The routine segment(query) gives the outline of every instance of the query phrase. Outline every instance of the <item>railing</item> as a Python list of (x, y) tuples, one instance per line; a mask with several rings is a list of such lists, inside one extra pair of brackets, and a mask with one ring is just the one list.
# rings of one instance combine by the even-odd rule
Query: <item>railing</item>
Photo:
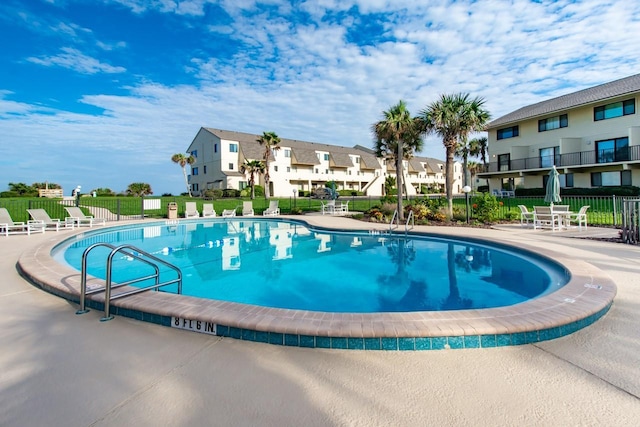
[(405, 225), (405, 233), (414, 228), (415, 225), (414, 220), (414, 215), (412, 210), (410, 210), (408, 214), (407, 219)]
[(638, 244), (640, 241), (640, 199), (626, 199), (623, 201), (622, 218), (622, 222), (621, 237), (624, 242), (630, 244)]
[(615, 162), (628, 162), (640, 161), (640, 146), (630, 146), (617, 149), (607, 149), (565, 153), (552, 156), (542, 156), (509, 160), (509, 164), (502, 164), (496, 161), (489, 163), (486, 172), (493, 172), (523, 170), (549, 168), (555, 165), (558, 167), (566, 167), (592, 165), (600, 165)]
[[(393, 216), (389, 224), (389, 231), (391, 231), (398, 228), (399, 226), (399, 216), (397, 208), (394, 212)], [(396, 223), (395, 227), (394, 225), (394, 220)]]
[[(86, 296), (92, 294), (105, 291), (104, 312), (104, 317), (99, 320), (104, 321), (110, 320), (114, 317), (110, 315), (110, 300), (123, 297), (152, 289), (157, 289), (161, 287), (177, 283), (178, 287), (178, 294), (182, 294), (182, 274), (179, 268), (153, 255), (143, 251), (131, 245), (123, 245), (116, 247), (110, 244), (101, 242), (91, 245), (82, 254), (81, 274), (80, 307), (76, 314), (82, 314), (89, 311), (86, 307)], [(113, 284), (112, 281), (112, 274), (113, 258), (118, 253), (123, 253), (132, 259), (142, 262), (150, 266), (154, 269), (154, 274)], [(105, 286), (87, 290), (87, 259), (90, 252), (97, 247), (106, 247), (112, 249), (107, 258)], [(145, 281), (153, 279), (155, 283), (152, 285), (136, 288), (111, 296), (111, 289)], [(177, 278), (160, 283), (160, 271), (158, 263), (176, 272)]]

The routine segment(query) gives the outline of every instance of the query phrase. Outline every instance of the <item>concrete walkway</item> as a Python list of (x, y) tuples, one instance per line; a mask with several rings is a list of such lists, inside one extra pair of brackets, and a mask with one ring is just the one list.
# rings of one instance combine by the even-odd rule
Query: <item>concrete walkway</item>
[[(182, 331), (119, 317), (109, 322), (99, 323), (100, 311), (75, 317), (76, 306), (29, 285), (14, 269), (19, 255), (47, 239), (60, 239), (70, 231), (40, 235), (0, 237), (0, 402), (0, 426), (352, 426), (424, 426), (428, 425), (495, 426), (525, 425), (530, 426), (636, 426), (640, 417), (640, 247), (568, 237), (569, 234), (534, 231), (512, 226), (495, 230), (446, 227), (420, 227), (425, 231), (490, 238), (497, 233), (517, 243), (550, 247), (591, 263), (608, 273), (618, 286), (618, 294), (609, 313), (590, 327), (569, 336), (539, 344), (505, 348), (411, 352), (342, 351), (283, 347), (235, 340)], [(314, 217), (308, 220), (323, 226), (374, 228), (346, 218)]]

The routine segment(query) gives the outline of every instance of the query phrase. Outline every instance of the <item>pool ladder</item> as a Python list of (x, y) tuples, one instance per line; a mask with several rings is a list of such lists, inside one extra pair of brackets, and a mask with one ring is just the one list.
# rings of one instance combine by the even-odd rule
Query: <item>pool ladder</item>
[[(414, 228), (414, 218), (413, 211), (409, 211), (406, 221), (405, 226), (405, 233)], [(399, 219), (398, 210), (396, 209), (392, 218), (389, 225), (389, 232), (399, 227)], [(395, 222), (395, 227), (394, 224), (394, 220)]]
[[(92, 294), (105, 291), (104, 310), (104, 317), (99, 320), (103, 321), (107, 321), (113, 318), (110, 314), (110, 304), (111, 300), (150, 290), (177, 283), (178, 289), (178, 294), (182, 294), (182, 274), (179, 268), (151, 254), (141, 250), (131, 245), (122, 245), (117, 247), (107, 243), (100, 242), (89, 246), (82, 254), (81, 276), (80, 307), (75, 314), (83, 314), (89, 311), (86, 307), (86, 296)], [(154, 268), (155, 273), (150, 275), (118, 283), (114, 285), (112, 282), (112, 266), (114, 255), (121, 253), (135, 260), (140, 261)], [(106, 247), (112, 249), (107, 258), (105, 286), (87, 290), (87, 258), (89, 253), (97, 247)], [(154, 279), (155, 284), (139, 288), (134, 288), (113, 296), (111, 294), (112, 289), (148, 280)], [(177, 276), (173, 279), (164, 282), (160, 282), (160, 271), (159, 264), (164, 266), (176, 272)]]

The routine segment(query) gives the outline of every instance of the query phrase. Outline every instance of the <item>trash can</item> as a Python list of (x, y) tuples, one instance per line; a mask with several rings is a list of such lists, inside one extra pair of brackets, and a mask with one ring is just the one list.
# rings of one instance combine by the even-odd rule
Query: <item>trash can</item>
[(168, 205), (168, 209), (167, 213), (168, 219), (177, 219), (178, 217), (178, 208), (177, 203), (171, 201)]

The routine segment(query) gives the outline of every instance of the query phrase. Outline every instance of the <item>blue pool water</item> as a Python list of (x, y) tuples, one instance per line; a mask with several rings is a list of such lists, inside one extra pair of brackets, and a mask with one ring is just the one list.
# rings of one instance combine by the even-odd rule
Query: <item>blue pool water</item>
[[(183, 275), (183, 294), (199, 297), (272, 307), (332, 312), (396, 312), (474, 309), (513, 305), (547, 294), (569, 282), (568, 274), (561, 266), (535, 255), (492, 244), (427, 236), (372, 234), (368, 232), (336, 232), (312, 229), (298, 222), (273, 219), (213, 219), (173, 224), (157, 223), (95, 231), (63, 243), (54, 250), (54, 257), (79, 270), (82, 254), (87, 247), (98, 242), (107, 242), (115, 245), (130, 244), (164, 259), (180, 268)], [(122, 281), (149, 273), (149, 267), (129, 256), (118, 254), (114, 261), (114, 281)], [(104, 278), (107, 248), (96, 248), (88, 257), (88, 274)], [(162, 273), (168, 280), (172, 273), (167, 270)], [(162, 290), (175, 292), (175, 287), (168, 286)]]

